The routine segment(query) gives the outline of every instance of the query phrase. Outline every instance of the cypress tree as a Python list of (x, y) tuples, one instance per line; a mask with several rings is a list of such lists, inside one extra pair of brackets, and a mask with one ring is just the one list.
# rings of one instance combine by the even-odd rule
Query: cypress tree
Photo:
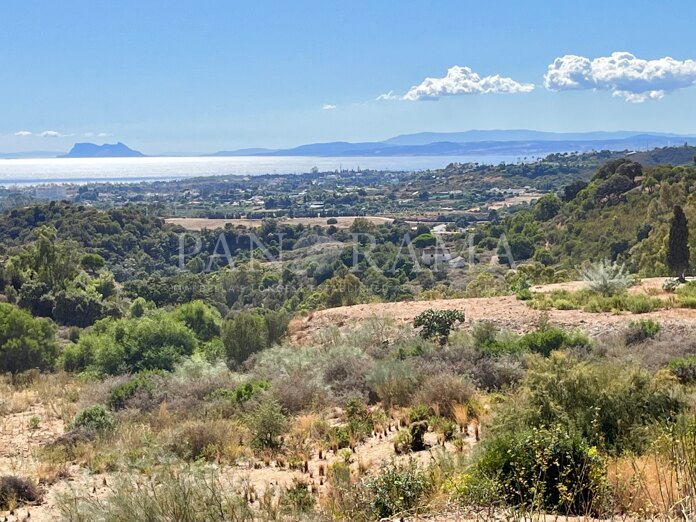
[(684, 279), (684, 275), (689, 267), (689, 258), (690, 256), (688, 244), (688, 222), (681, 206), (675, 206), (673, 216), (671, 221), (668, 242), (667, 264), (671, 272), (682, 280)]

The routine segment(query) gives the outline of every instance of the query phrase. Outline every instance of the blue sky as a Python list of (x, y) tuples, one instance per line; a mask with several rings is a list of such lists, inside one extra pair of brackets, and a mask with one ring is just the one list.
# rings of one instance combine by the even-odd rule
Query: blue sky
[[(612, 130), (647, 130), (696, 134), (696, 47), (693, 35), (696, 6), (693, 0), (657, 1), (436, 1), (384, 0), (358, 1), (120, 0), (114, 3), (78, 0), (6, 0), (0, 11), (0, 151), (35, 150), (67, 150), (74, 141), (124, 142), (147, 153), (212, 151), (256, 146), (283, 147), (318, 141), (370, 141), (410, 132), (503, 128), (526, 128), (555, 131)], [(647, 78), (633, 78), (619, 67), (644, 67), (658, 71)], [(557, 74), (545, 83), (548, 66), (568, 54), (580, 58), (558, 61)], [(636, 60), (623, 56), (618, 66), (608, 58), (620, 51), (632, 53)], [(442, 80), (453, 66), (470, 68), (455, 71), (454, 77)], [(428, 77), (442, 79), (413, 91)], [(389, 99), (376, 100), (380, 95), (392, 92)]]

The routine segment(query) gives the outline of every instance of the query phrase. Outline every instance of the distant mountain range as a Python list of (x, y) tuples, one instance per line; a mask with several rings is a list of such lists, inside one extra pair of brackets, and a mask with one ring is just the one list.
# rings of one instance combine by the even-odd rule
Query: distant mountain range
[[(683, 145), (685, 142), (696, 145), (696, 137), (668, 133), (623, 131), (560, 133), (526, 130), (471, 130), (463, 132), (440, 133), (430, 132), (401, 135), (379, 142), (336, 142), (307, 144), (287, 149), (249, 148), (206, 154), (202, 156), (234, 157), (247, 156), (307, 156), (328, 157), (471, 156), (484, 156), (488, 155), (525, 157), (546, 155), (551, 153), (600, 150), (631, 151), (644, 151), (660, 147)], [(0, 158), (34, 158), (51, 157), (74, 158), (143, 157), (142, 153), (119, 142), (115, 144), (76, 143), (68, 154), (49, 152), (0, 153)]]
[(65, 158), (96, 158), (119, 157), (144, 157), (145, 155), (138, 151), (132, 149), (120, 142), (113, 144), (107, 144), (99, 145), (91, 143), (76, 143), (73, 147), (70, 152), (58, 157)]
[(459, 133), (421, 133), (397, 136), (381, 142), (364, 142), (360, 143), (336, 142), (308, 144), (288, 149), (247, 149), (215, 152), (212, 156), (317, 156), (321, 157), (370, 156), (425, 156), (517, 155), (521, 156), (540, 155), (558, 152), (601, 150), (646, 150), (651, 148), (678, 145), (687, 142), (696, 143), (696, 137), (664, 133), (643, 133), (626, 131), (606, 132), (560, 133), (525, 130), (473, 130)]

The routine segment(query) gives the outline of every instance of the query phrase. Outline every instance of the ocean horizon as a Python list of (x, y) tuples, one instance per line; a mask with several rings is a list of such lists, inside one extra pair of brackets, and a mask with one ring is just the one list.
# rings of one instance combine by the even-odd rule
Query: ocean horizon
[(150, 181), (163, 181), (197, 177), (235, 175), (255, 176), (267, 174), (298, 174), (310, 172), (316, 166), (321, 172), (341, 170), (377, 170), (414, 171), (443, 168), (452, 162), (492, 164), (517, 162), (518, 157), (507, 155), (487, 155), (483, 156), (414, 156), (392, 157), (280, 157), (253, 156), (233, 157), (153, 157), (131, 158), (62, 158), (0, 159), (0, 186), (54, 184), (119, 183)]

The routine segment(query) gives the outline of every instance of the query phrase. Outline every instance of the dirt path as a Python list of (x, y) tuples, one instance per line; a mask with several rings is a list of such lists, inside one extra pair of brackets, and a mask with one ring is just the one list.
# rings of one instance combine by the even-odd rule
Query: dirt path
[[(351, 327), (372, 317), (389, 317), (400, 323), (410, 323), (420, 313), (428, 309), (455, 309), (463, 311), (466, 317), (465, 328), (482, 320), (492, 321), (501, 329), (522, 333), (535, 329), (545, 315), (551, 324), (566, 328), (578, 328), (592, 335), (600, 335), (616, 329), (638, 318), (656, 320), (673, 329), (696, 329), (696, 310), (675, 308), (637, 315), (626, 312), (621, 314), (584, 312), (580, 310), (551, 310), (544, 312), (532, 309), (523, 301), (517, 300), (515, 296), (479, 298), (443, 299), (427, 301), (414, 301), (391, 303), (374, 303), (335, 308), (315, 312), (305, 317), (298, 317), (291, 322), (290, 330), (294, 343), (305, 344), (313, 333), (330, 326)], [(648, 293), (657, 297), (666, 297), (661, 290), (662, 278), (644, 279), (641, 284), (631, 289), (632, 292)], [(549, 292), (555, 290), (577, 290), (583, 287), (582, 281), (532, 287), (534, 292)]]

